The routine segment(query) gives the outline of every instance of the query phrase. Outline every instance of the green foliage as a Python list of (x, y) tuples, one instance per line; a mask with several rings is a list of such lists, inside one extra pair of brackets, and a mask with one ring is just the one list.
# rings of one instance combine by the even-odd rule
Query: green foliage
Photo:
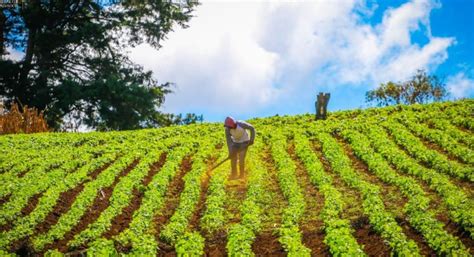
[(337, 256), (341, 256), (347, 254), (351, 256), (364, 256), (362, 248), (357, 242), (352, 233), (354, 232), (350, 224), (349, 220), (340, 218), (344, 207), (343, 195), (333, 186), (332, 179), (324, 170), (323, 165), (315, 154), (311, 149), (309, 141), (306, 136), (299, 131), (295, 131), (294, 136), (296, 154), (302, 161), (308, 173), (312, 184), (317, 187), (319, 191), (323, 194), (325, 199), (323, 208), (320, 215), (324, 223), (324, 229), (326, 233), (324, 242), (329, 248), (332, 255)]
[(393, 104), (405, 104), (426, 103), (430, 101), (440, 101), (448, 95), (444, 85), (439, 78), (434, 75), (429, 75), (423, 70), (418, 70), (416, 74), (408, 81), (401, 83), (397, 83), (391, 82), (383, 83), (377, 88), (366, 93), (366, 102), (376, 102), (380, 106), (387, 106)]
[(431, 247), (437, 251), (439, 255), (456, 256), (471, 256), (460, 240), (446, 232), (443, 228), (444, 224), (438, 221), (433, 213), (428, 209), (430, 200), (426, 197), (424, 192), (420, 185), (414, 179), (397, 174), (383, 158), (380, 154), (375, 152), (370, 145), (370, 141), (362, 134), (351, 129), (346, 129), (342, 131), (342, 136), (349, 141), (356, 155), (368, 165), (368, 169), (375, 174), (385, 182), (397, 186), (408, 200), (403, 209), (408, 218), (408, 220), (414, 228), (421, 232)]
[[(84, 134), (56, 133), (0, 136), (0, 197), (7, 200), (1, 205), (0, 217), (1, 225), (11, 225), (0, 233), (0, 255), (10, 256), (16, 242), (28, 240), (36, 253), (46, 251), (45, 256), (61, 256), (53, 242), (61, 241), (81, 221), (97, 199), (102, 199), (104, 188), (110, 195), (106, 208), (82, 230), (73, 233), (73, 239), (65, 242), (72, 252), (77, 247), (94, 256), (153, 256), (163, 254), (157, 239), (158, 235), (176, 250), (179, 256), (199, 256), (204, 254), (205, 244), (211, 242), (215, 236), (227, 234), (226, 247), (228, 256), (254, 256), (252, 245), (260, 233), (275, 233), (288, 255), (303, 256), (311, 254), (303, 243), (305, 234), (300, 231), (306, 227), (307, 209), (306, 193), (301, 188), (298, 167), (290, 154), (287, 142), (292, 142), (296, 158), (302, 163), (311, 183), (324, 199), (317, 219), (323, 223), (324, 241), (332, 256), (366, 256), (364, 246), (356, 242), (357, 235), (345, 215), (347, 191), (339, 191), (340, 185), (333, 181), (340, 181), (361, 195), (361, 214), (368, 217), (372, 229), (382, 237), (394, 256), (413, 256), (419, 253), (417, 246), (404, 233), (394, 216), (399, 214), (439, 256), (470, 256), (469, 249), (459, 238), (445, 228), (445, 222), (440, 220), (424, 187), (428, 186), (440, 199), (449, 219), (472, 236), (474, 221), (469, 185), (472, 166), (467, 159), (463, 160), (461, 154), (470, 154), (469, 140), (462, 138), (471, 136), (469, 117), (474, 105), (472, 99), (457, 102), (392, 107), (362, 111), (348, 111), (332, 114), (327, 121), (310, 122), (309, 116), (275, 117), (253, 121), (258, 134), (255, 144), (249, 149), (247, 160), (246, 194), (238, 214), (227, 208), (228, 194), (226, 183), (228, 163), (211, 172), (209, 160), (219, 160), (227, 155), (227, 150), (215, 147), (223, 141), (223, 130), (221, 124), (203, 124), (148, 130)], [(383, 204), (390, 196), (384, 194), (380, 187), (369, 181), (355, 167), (343, 145), (353, 151), (356, 157), (366, 164), (368, 172), (401, 193), (406, 201), (391, 213)], [(43, 224), (65, 192), (73, 189), (80, 189), (70, 207), (59, 215), (47, 231), (38, 234), (38, 226)], [(138, 190), (141, 203), (134, 212), (125, 214), (132, 220), (115, 236), (104, 238), (114, 225), (112, 221), (128, 206)], [(191, 169), (182, 177), (184, 184), (180, 194), (165, 200), (172, 181), (176, 182), (180, 164), (189, 156), (192, 163)], [(170, 219), (157, 226), (155, 218), (161, 218), (168, 200), (179, 202)], [(36, 195), (40, 195), (34, 209), (27, 215), (19, 215), (22, 209)], [(272, 196), (281, 192), (284, 199), (279, 205), (272, 202)], [(166, 153), (166, 160), (160, 168), (155, 165), (162, 153)], [(239, 219), (237, 223), (226, 218), (229, 210)], [(444, 151), (434, 151), (422, 140), (428, 141)], [(202, 192), (204, 179), (209, 179), (208, 192)], [(276, 224), (266, 223), (281, 213)], [(279, 187), (278, 192), (269, 189), (269, 183)], [(274, 177), (265, 169), (275, 166)], [(152, 169), (158, 169), (152, 177), (147, 177)], [(331, 169), (321, 163), (326, 159)], [(202, 205), (202, 212), (197, 213), (197, 207)], [(446, 160), (446, 152), (453, 155)], [(281, 208), (278, 212), (269, 208)]]
[(280, 187), (284, 195), (288, 202), (288, 207), (283, 210), (282, 222), (282, 226), (279, 230), (280, 235), (279, 240), (287, 252), (289, 256), (310, 256), (310, 251), (302, 242), (301, 233), (299, 230), (298, 224), (306, 208), (303, 194), (298, 184), (296, 174), (296, 166), (290, 157), (286, 150), (286, 138), (281, 134), (277, 132), (272, 135), (270, 141), (270, 147), (273, 159), (278, 170), (277, 176)]
[[(152, 77), (152, 73), (131, 61), (125, 50), (146, 42), (158, 50), (161, 43), (177, 24), (183, 28), (190, 19), (193, 8), (197, 5), (197, 1), (187, 1), (178, 3), (170, 1), (136, 1), (132, 0), (110, 1), (87, 0), (83, 1), (67, 0), (64, 1), (31, 1), (16, 8), (1, 9), (0, 14), (0, 25), (2, 29), (0, 44), (0, 94), (9, 104), (14, 101), (46, 111), (46, 117), (51, 128), (59, 128), (65, 117), (77, 119), (82, 123), (101, 130), (113, 130), (133, 129), (161, 125), (166, 116), (158, 111), (166, 94), (170, 93), (169, 83), (159, 84)], [(7, 48), (24, 49), (25, 55), (21, 61), (16, 62), (2, 58)]]
[(249, 159), (248, 163), (250, 171), (249, 178), (248, 187), (245, 200), (243, 202), (240, 210), (241, 216), (241, 222), (233, 225), (228, 232), (228, 238), (226, 248), (229, 256), (254, 256), (252, 249), (252, 245), (256, 237), (256, 235), (261, 229), (261, 225), (263, 217), (263, 207), (265, 204), (265, 200), (268, 195), (264, 187), (264, 182), (268, 175), (260, 158), (257, 153), (261, 152), (263, 146), (258, 140), (250, 150), (249, 148)]

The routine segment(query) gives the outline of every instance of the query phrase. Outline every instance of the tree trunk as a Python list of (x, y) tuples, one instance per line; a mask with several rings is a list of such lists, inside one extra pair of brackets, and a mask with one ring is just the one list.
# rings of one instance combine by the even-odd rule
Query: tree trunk
[(28, 36), (25, 56), (23, 61), (21, 63), (21, 67), (19, 71), (18, 91), (16, 95), (18, 96), (18, 100), (23, 104), (29, 104), (30, 100), (30, 95), (28, 91), (30, 87), (28, 79), (28, 75), (32, 68), (33, 50), (34, 52), (35, 43), (36, 29), (32, 27), (29, 31)]

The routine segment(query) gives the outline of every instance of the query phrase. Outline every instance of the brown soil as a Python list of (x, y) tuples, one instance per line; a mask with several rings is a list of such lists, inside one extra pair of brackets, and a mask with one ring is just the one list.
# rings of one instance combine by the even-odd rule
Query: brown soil
[(219, 230), (210, 235), (203, 233), (206, 239), (205, 247), (204, 251), (206, 256), (218, 257), (221, 256), (227, 256), (226, 243), (227, 245), (227, 234), (225, 230), (229, 227), (236, 223), (240, 222), (241, 217), (239, 208), (245, 198), (246, 194), (246, 179), (240, 183), (227, 183), (225, 187), (227, 198), (226, 202), (224, 203), (225, 209), (228, 217), (227, 224)]
[(390, 256), (390, 250), (389, 246), (384, 243), (384, 241), (372, 228), (367, 217), (363, 216), (351, 222), (352, 226), (355, 230), (355, 237), (359, 244), (364, 246), (364, 252), (371, 256)]
[[(359, 245), (364, 245), (364, 251), (370, 256), (390, 256), (390, 251), (389, 246), (385, 244), (381, 236), (374, 231), (371, 226), (367, 217), (361, 213), (363, 213), (361, 208), (362, 204), (362, 200), (359, 192), (352, 189), (347, 189), (347, 187), (344, 183), (339, 176), (332, 176), (334, 184), (346, 199), (350, 195), (355, 196), (352, 202), (346, 202), (349, 210), (345, 210), (342, 214), (342, 218), (352, 220), (352, 226), (355, 230), (354, 235)], [(328, 160), (321, 154), (319, 154), (320, 159), (323, 164), (326, 171), (332, 171), (332, 168)], [(322, 148), (320, 144), (316, 142), (313, 145), (314, 149), (322, 154)], [(365, 165), (360, 162), (357, 165)], [(356, 170), (358, 169), (356, 165)]]
[(256, 256), (287, 256), (287, 255), (282, 246), (278, 240), (278, 236), (273, 234), (269, 232), (265, 232), (258, 235), (257, 235), (253, 245), (252, 244), (252, 249)]
[(153, 221), (154, 225), (155, 235), (156, 240), (158, 241), (160, 250), (158, 252), (158, 256), (176, 256), (175, 252), (173, 247), (161, 241), (159, 237), (161, 228), (166, 224), (173, 214), (178, 206), (179, 202), (179, 196), (184, 188), (184, 182), (183, 178), (185, 174), (191, 170), (192, 166), (192, 160), (191, 156), (186, 156), (182, 161), (178, 172), (169, 185), (165, 195), (165, 202), (161, 214), (156, 216)]
[(35, 194), (29, 201), (27, 205), (21, 211), (21, 216), (24, 217), (29, 215), (36, 207), (39, 201), (39, 200), (43, 194), (44, 193), (37, 193), (39, 194)]
[(267, 190), (272, 193), (272, 199), (267, 199), (273, 202), (273, 204), (264, 207), (264, 215), (265, 219), (262, 225), (262, 231), (256, 237), (252, 245), (252, 249), (256, 256), (287, 256), (281, 244), (278, 240), (277, 230), (280, 225), (281, 221), (282, 210), (288, 205), (279, 186), (276, 176), (275, 165), (268, 150), (263, 153), (264, 163), (268, 172), (268, 179), (266, 184)]
[(367, 164), (358, 158), (355, 154), (351, 146), (347, 143), (339, 136), (335, 136), (339, 143), (343, 148), (346, 155), (351, 161), (351, 165), (360, 177), (364, 180), (369, 182), (373, 185), (377, 185), (380, 190), (383, 201), (386, 208), (389, 211), (396, 214), (398, 216), (403, 216), (403, 208), (406, 203), (408, 199), (402, 195), (398, 187), (387, 183), (383, 181), (373, 173), (369, 171)]
[(299, 181), (299, 184), (305, 196), (306, 208), (305, 212), (300, 223), (300, 227), (303, 237), (303, 244), (310, 249), (313, 255), (320, 256), (330, 256), (329, 249), (324, 243), (325, 234), (323, 228), (323, 224), (319, 217), (320, 212), (324, 204), (324, 199), (315, 186), (311, 184), (309, 176), (306, 170), (298, 159), (295, 153), (295, 148), (294, 144), (290, 144), (288, 148), (288, 152), (296, 164), (296, 175)]
[(109, 205), (109, 200), (112, 194), (114, 186), (119, 182), (121, 178), (125, 176), (138, 164), (139, 160), (135, 160), (135, 161), (121, 172), (115, 179), (112, 185), (108, 187), (104, 188), (98, 192), (96, 197), (93, 203), (81, 218), (79, 222), (70, 230), (64, 235), (62, 239), (56, 241), (48, 245), (44, 248), (43, 252), (50, 249), (57, 249), (62, 252), (68, 251), (67, 243), (77, 234), (86, 229), (88, 225), (94, 222), (100, 215)]
[[(201, 218), (204, 211), (204, 206), (206, 201), (209, 184), (210, 179), (212, 175), (212, 171), (211, 169), (216, 159), (212, 157), (208, 162), (208, 169), (204, 177), (202, 177), (201, 186), (200, 198), (193, 215), (190, 220), (189, 227), (193, 230), (201, 230), (199, 222)], [(225, 232), (214, 233), (211, 238), (206, 236), (205, 250), (207, 256), (226, 256), (226, 248), (227, 236)]]
[(320, 220), (313, 225), (317, 229), (310, 230), (312, 229), (303, 228), (302, 234), (303, 236), (303, 244), (310, 249), (311, 249), (311, 255), (314, 256), (331, 256), (329, 248), (324, 244), (325, 233), (322, 228), (323, 224)]
[(2, 206), (7, 202), (8, 202), (11, 196), (11, 194), (9, 194), (1, 198), (0, 199), (0, 206)]
[(429, 247), (423, 236), (412, 227), (410, 225), (408, 221), (401, 217), (397, 217), (395, 218), (399, 226), (403, 229), (403, 233), (410, 239), (416, 242), (417, 246), (419, 247), (420, 253), (424, 256), (433, 256), (433, 257), (437, 256), (435, 251)]
[(189, 226), (191, 230), (200, 230), (200, 224), (199, 222), (201, 218), (204, 211), (205, 202), (206, 202), (208, 188), (209, 186), (209, 182), (212, 175), (213, 174), (212, 165), (215, 161), (216, 160), (213, 160), (208, 162), (207, 170), (205, 175), (201, 177), (201, 186), (200, 195), (198, 203), (195, 208), (193, 216), (190, 218), (189, 222)]
[[(133, 217), (133, 213), (140, 207), (143, 197), (143, 193), (136, 188), (134, 188), (132, 192), (133, 196), (129, 205), (122, 210), (121, 214), (117, 215), (112, 221), (109, 230), (105, 232), (102, 236), (108, 239), (112, 238), (114, 236), (120, 234), (124, 230), (129, 227), (130, 222), (131, 222)], [(162, 153), (158, 161), (151, 165), (147, 175), (143, 180), (143, 184), (146, 188), (151, 181), (154, 175), (158, 174), (157, 173), (165, 163), (167, 154), (166, 153)]]
[(205, 249), (204, 248), (205, 256), (214, 257), (222, 257), (227, 256), (226, 248), (227, 238), (227, 234), (223, 231), (218, 231), (212, 235), (212, 238), (206, 238)]
[(24, 177), (27, 173), (28, 173), (29, 169), (25, 169), (27, 170), (22, 171), (19, 173), (18, 173), (17, 177), (20, 178)]
[(467, 231), (456, 223), (449, 219), (450, 218), (445, 215), (447, 214), (438, 214), (436, 218), (445, 224), (446, 224), (444, 228), (447, 232), (454, 236), (459, 238), (464, 245), (465, 245), (468, 250), (469, 248), (470, 254), (474, 256), (474, 241), (470, 236), (468, 231)]
[[(16, 219), (27, 216), (35, 209), (38, 204), (39, 200), (43, 194), (44, 193), (37, 193), (30, 198), (26, 206), (24, 206), (20, 212), (18, 217), (16, 217)], [(11, 221), (5, 224), (0, 226), (0, 232), (11, 230), (13, 227), (13, 222)], [(2, 202), (0, 202), (2, 204), (3, 204), (10, 200), (11, 194), (2, 198)]]
[[(449, 178), (451, 183), (459, 187), (466, 193), (471, 196), (473, 195), (473, 190), (472, 183), (452, 176), (448, 174), (446, 174)], [(445, 174), (442, 172), (440, 172), (435, 169), (431, 168), (430, 166), (423, 162), (419, 161), (408, 152), (405, 147), (402, 146), (397, 143), (388, 129), (385, 129), (387, 133), (387, 137), (396, 145), (397, 145), (399, 149), (403, 151), (403, 152), (417, 163), (422, 166), (428, 169), (431, 169), (440, 174)]]
[(429, 256), (436, 256), (435, 252), (431, 249), (425, 241), (422, 235), (413, 229), (405, 219), (403, 213), (403, 208), (407, 202), (408, 199), (404, 196), (402, 196), (400, 191), (395, 186), (387, 184), (368, 171), (368, 166), (356, 156), (350, 145), (344, 142), (342, 138), (337, 137), (338, 141), (343, 144), (346, 155), (350, 157), (353, 166), (366, 180), (379, 187), (384, 198), (384, 204), (387, 210), (397, 214), (396, 221), (402, 227), (403, 231), (407, 238), (416, 242), (422, 254)]
[[(48, 214), (44, 221), (36, 226), (34, 234), (42, 234), (46, 232), (53, 226), (56, 224), (61, 216), (68, 211), (74, 202), (78, 194), (83, 191), (85, 181), (84, 181), (74, 188), (68, 190), (62, 193), (61, 194), (56, 204), (53, 208), (53, 211)], [(114, 161), (113, 161), (101, 167), (92, 172), (89, 176), (90, 180), (91, 181), (95, 180), (98, 175), (103, 171), (109, 167)]]
[(344, 196), (345, 208), (342, 214), (342, 218), (347, 219), (356, 219), (361, 215), (362, 211), (361, 196), (359, 192), (349, 187), (343, 182), (341, 178), (337, 176), (333, 173), (332, 168), (329, 162), (322, 153), (322, 148), (318, 141), (313, 141), (312, 145), (314, 152), (317, 156), (322, 164), (327, 175), (331, 177), (334, 187)]
[[(437, 151), (440, 154), (448, 158), (449, 160), (462, 163), (466, 163), (464, 161), (449, 153), (447, 151), (437, 144), (433, 142), (431, 142), (423, 138), (419, 137), (417, 138), (429, 149)], [(415, 133), (414, 135), (416, 136)]]

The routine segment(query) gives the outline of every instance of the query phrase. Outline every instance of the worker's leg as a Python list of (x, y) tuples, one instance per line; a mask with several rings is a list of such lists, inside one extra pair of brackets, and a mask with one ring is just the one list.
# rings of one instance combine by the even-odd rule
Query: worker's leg
[(231, 161), (231, 174), (230, 179), (234, 179), (237, 178), (237, 161), (238, 153), (237, 149), (231, 149), (231, 152), (230, 150), (229, 154)]
[(239, 164), (240, 176), (242, 179), (245, 175), (245, 160), (247, 149), (247, 147), (244, 147), (239, 153)]

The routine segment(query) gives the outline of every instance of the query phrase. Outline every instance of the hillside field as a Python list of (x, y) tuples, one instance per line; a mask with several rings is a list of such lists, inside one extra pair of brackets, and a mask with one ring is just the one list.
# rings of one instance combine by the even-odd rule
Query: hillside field
[(473, 256), (474, 249), (474, 99), (461, 101), (334, 112), (324, 121), (314, 121), (314, 115), (279, 116), (249, 120), (257, 130), (256, 143), (249, 148), (246, 161), (247, 176), (238, 180), (228, 180), (231, 162), (212, 168), (228, 155), (222, 123), (210, 123), (133, 131), (78, 133), (48, 133), (0, 136), (0, 256), (60, 256), (64, 254), (71, 256), (176, 256), (425, 256)]

